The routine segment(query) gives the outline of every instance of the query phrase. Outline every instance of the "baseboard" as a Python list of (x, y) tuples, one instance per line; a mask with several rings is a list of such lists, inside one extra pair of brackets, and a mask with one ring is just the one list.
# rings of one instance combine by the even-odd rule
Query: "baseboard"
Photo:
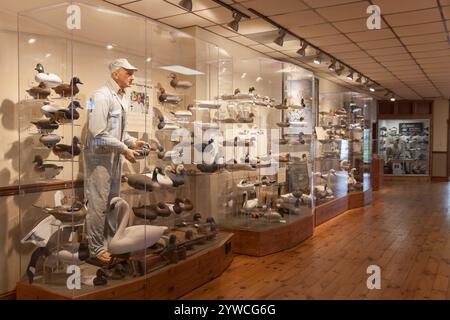
[(16, 300), (16, 292), (15, 290), (13, 291), (2, 294), (0, 294), (0, 300)]
[(444, 182), (448, 182), (448, 180), (449, 182), (448, 177), (442, 177), (436, 176), (432, 176), (431, 179), (433, 181)]

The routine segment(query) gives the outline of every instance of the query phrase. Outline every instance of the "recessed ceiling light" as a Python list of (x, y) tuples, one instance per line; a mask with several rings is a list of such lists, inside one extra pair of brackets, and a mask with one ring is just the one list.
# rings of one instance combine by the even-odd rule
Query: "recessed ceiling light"
[(111, 50), (113, 49), (113, 45), (109, 44), (106, 46), (106, 49)]
[(247, 75), (248, 74), (244, 72), (243, 74), (242, 72), (241, 79), (244, 79)]
[(390, 100), (390, 101), (394, 102), (396, 100), (395, 97), (391, 97)]
[(368, 89), (372, 92), (375, 92), (375, 88), (371, 87)]
[(256, 78), (256, 82), (262, 81), (263, 79), (263, 78), (259, 76)]
[(47, 58), (49, 58), (51, 55), (51, 53), (48, 53), (44, 56)]
[(36, 42), (36, 39), (34, 38), (30, 38), (28, 41), (29, 44), (32, 44)]
[(146, 60), (146, 62), (150, 62), (152, 60), (151, 57), (148, 57)]
[(174, 65), (172, 66), (163, 66), (159, 68), (161, 69), (186, 75), (200, 75), (205, 73), (193, 69), (178, 65)]

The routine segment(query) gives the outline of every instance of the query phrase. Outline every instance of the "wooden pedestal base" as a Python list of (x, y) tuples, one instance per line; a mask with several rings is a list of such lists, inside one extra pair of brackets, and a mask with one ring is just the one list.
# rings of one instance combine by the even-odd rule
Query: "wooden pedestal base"
[(295, 246), (313, 235), (313, 231), (314, 227), (313, 222), (313, 215), (309, 215), (291, 223), (274, 228), (262, 231), (248, 230), (240, 229), (226, 230), (234, 233), (233, 244), (233, 251), (236, 253), (254, 256), (263, 256), (287, 249)]
[(370, 188), (368, 191), (351, 193), (328, 202), (317, 206), (314, 210), (315, 226), (317, 226), (339, 215), (348, 210), (357, 208), (362, 207), (372, 202), (372, 191)]
[[(52, 300), (61, 299), (94, 299), (98, 300), (109, 299), (144, 299), (148, 300), (169, 299), (176, 299), (185, 294), (217, 277), (223, 273), (230, 264), (233, 258), (232, 249), (232, 234), (220, 232), (217, 236), (217, 242), (209, 248), (203, 250), (176, 264), (166, 266), (159, 270), (152, 272), (145, 276), (137, 278), (121, 283), (98, 289), (88, 293), (78, 295), (62, 294), (57, 290), (46, 287), (42, 285), (31, 285), (26, 282), (19, 282), (17, 285), (17, 300), (44, 299), (48, 299)], [(76, 289), (72, 292), (76, 293)]]

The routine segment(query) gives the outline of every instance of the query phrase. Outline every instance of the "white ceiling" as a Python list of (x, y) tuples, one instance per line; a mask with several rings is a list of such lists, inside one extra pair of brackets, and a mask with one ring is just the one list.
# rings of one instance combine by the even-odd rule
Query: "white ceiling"
[[(281, 47), (272, 43), (277, 34), (277, 28), (246, 10), (252, 8), (267, 16), (293, 33), (305, 39), (386, 88), (392, 90), (398, 97), (408, 99), (423, 99), (450, 98), (450, 0), (372, 0), (366, 1), (344, 0), (249, 0), (243, 1), (223, 0), (252, 18), (241, 20), (238, 34), (225, 26), (232, 20), (231, 11), (210, 0), (193, 0), (193, 11), (189, 13), (177, 5), (180, 0), (104, 0), (177, 28), (182, 28), (196, 25), (275, 58), (292, 62), (316, 71), (319, 75), (330, 78), (330, 74), (325, 63), (317, 67), (310, 58), (299, 60), (296, 52), (299, 47), (299, 41), (295, 40), (288, 41)], [(382, 30), (368, 30), (366, 26), (367, 7), (372, 4), (380, 6), (382, 17)], [(348, 82), (344, 77), (349, 73), (345, 70), (340, 80)], [(310, 49), (307, 53), (314, 54)]]

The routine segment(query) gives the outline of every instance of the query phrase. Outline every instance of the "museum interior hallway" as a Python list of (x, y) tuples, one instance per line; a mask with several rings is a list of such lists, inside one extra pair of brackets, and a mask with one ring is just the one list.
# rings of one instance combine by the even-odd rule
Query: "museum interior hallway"
[[(315, 229), (314, 236), (294, 248), (260, 258), (236, 255), (230, 267), (223, 275), (182, 297), (182, 299), (450, 299), (449, 283), (450, 273), (450, 184), (446, 182), (417, 183), (407, 182), (385, 182), (382, 189), (373, 193), (373, 204), (361, 209), (351, 210), (323, 224)], [(366, 271), (369, 265), (378, 265), (381, 269), (381, 289), (368, 290), (366, 282), (369, 275)]]

